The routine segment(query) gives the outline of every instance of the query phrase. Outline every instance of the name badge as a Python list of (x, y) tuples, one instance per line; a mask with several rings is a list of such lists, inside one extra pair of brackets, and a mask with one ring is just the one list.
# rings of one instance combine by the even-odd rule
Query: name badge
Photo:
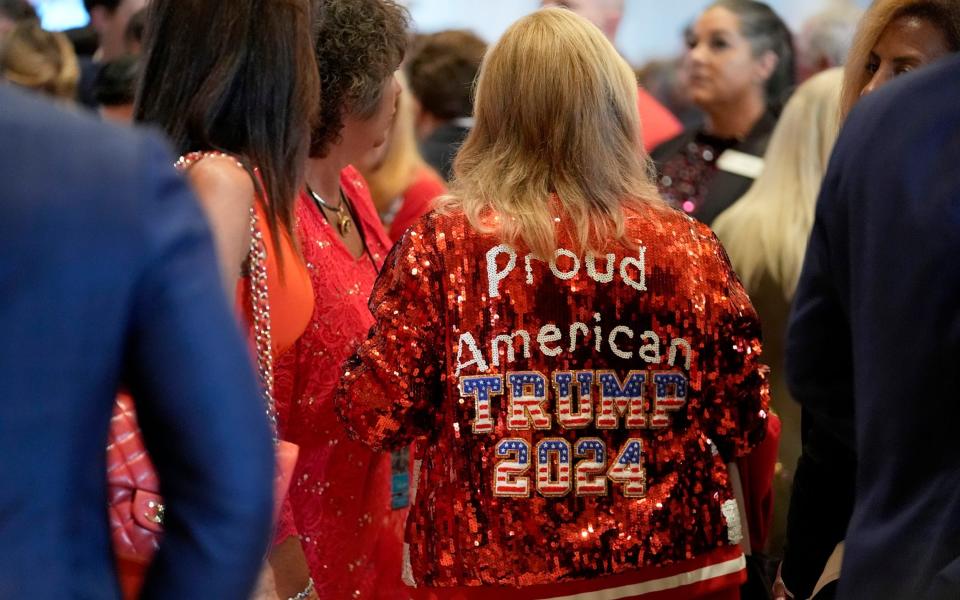
[(391, 482), (391, 508), (395, 510), (405, 508), (410, 504), (409, 449), (405, 448), (391, 453), (391, 469), (392, 473)]
[(764, 166), (764, 159), (756, 156), (735, 150), (729, 149), (721, 154), (716, 163), (718, 169), (724, 171), (747, 178), (755, 179), (762, 173)]

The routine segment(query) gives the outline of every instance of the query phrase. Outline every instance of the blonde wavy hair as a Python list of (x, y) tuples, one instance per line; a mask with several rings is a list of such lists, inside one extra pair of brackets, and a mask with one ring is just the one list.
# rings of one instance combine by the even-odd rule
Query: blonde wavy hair
[(872, 76), (867, 70), (871, 53), (885, 30), (892, 22), (901, 17), (912, 16), (926, 19), (943, 31), (952, 51), (960, 51), (960, 3), (955, 0), (875, 0), (864, 14), (857, 29), (845, 66), (844, 80), (841, 104), (841, 118), (845, 119), (861, 96), (862, 91), (869, 82)]
[(796, 289), (814, 217), (816, 201), (840, 124), (839, 115), (841, 86), (843, 75), (841, 68), (834, 68), (815, 75), (800, 86), (786, 105), (771, 137), (765, 156), (765, 168), (746, 194), (718, 217), (712, 227), (724, 245), (735, 269), (748, 292), (755, 293), (765, 272), (780, 287), (786, 300), (792, 299)]
[(566, 9), (546, 7), (518, 20), (486, 55), (478, 76), (475, 103), (475, 124), (455, 160), (451, 194), (443, 200), (442, 208), (460, 208), (477, 231), (496, 234), (512, 246), (521, 242), (539, 257), (551, 256), (557, 247), (557, 221), (552, 199), (556, 197), (561, 214), (568, 215), (579, 251), (599, 248), (612, 237), (622, 238), (625, 230), (625, 209), (659, 200), (649, 156), (643, 151), (637, 105), (637, 84), (633, 72), (598, 28)]
[(396, 114), (388, 136), (384, 153), (378, 164), (361, 166), (360, 170), (370, 189), (372, 198), (377, 209), (382, 212), (391, 201), (402, 195), (413, 182), (419, 170), (425, 167), (426, 163), (418, 149), (414, 122), (415, 118), (413, 100), (406, 78), (402, 71), (398, 71), (396, 76), (402, 90), (398, 98)]
[(0, 44), (0, 76), (19, 86), (43, 93), (60, 99), (69, 100), (74, 98), (80, 75), (79, 64), (72, 45), (64, 33), (44, 31), (36, 21), (29, 20), (20, 23), (9, 33), (5, 36)]

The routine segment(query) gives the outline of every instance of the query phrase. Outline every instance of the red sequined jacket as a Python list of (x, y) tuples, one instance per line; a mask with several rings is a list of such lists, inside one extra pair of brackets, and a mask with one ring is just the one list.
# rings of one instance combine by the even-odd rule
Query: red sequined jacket
[(462, 214), (429, 214), (407, 232), (390, 254), (369, 303), (376, 320), (368, 339), (347, 364), (336, 405), (351, 434), (377, 448), (396, 448), (418, 439), (416, 490), (406, 532), (413, 578), (419, 586), (533, 586), (640, 573), (646, 581), (662, 573), (681, 573), (678, 581), (690, 583), (689, 570), (726, 559), (726, 574), (743, 568), (737, 547), (740, 526), (724, 462), (747, 452), (763, 438), (768, 400), (764, 371), (759, 362), (760, 322), (718, 241), (705, 225), (660, 204), (627, 215), (626, 237), (596, 253), (578, 253), (560, 218), (559, 247), (551, 261), (542, 261), (473, 230)]

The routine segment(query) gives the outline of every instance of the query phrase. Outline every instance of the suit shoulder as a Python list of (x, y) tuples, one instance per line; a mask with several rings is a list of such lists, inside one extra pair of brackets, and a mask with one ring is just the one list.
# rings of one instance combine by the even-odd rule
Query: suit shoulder
[(56, 104), (41, 96), (6, 85), (0, 85), (0, 129), (7, 135), (30, 134), (37, 145), (54, 144), (69, 146), (73, 140), (87, 141), (84, 156), (96, 155), (100, 153), (101, 140), (109, 142), (123, 140), (131, 142), (135, 137), (129, 130), (103, 121), (84, 108)]
[[(65, 185), (87, 188), (135, 180), (140, 173), (144, 163), (158, 156), (169, 157), (169, 151), (160, 136), (141, 128), (123, 127), (102, 121), (84, 109), (74, 109), (60, 106), (26, 92), (0, 85), (0, 138), (4, 139), (4, 150), (12, 156), (42, 164)], [(39, 177), (44, 176), (40, 167), (9, 175), (15, 177), (19, 175)]]
[(159, 136), (140, 130), (102, 123), (91, 115), (56, 106), (43, 99), (0, 85), (0, 180), (4, 181), (3, 200), (6, 206), (21, 208), (9, 212), (22, 218), (6, 220), (4, 231), (29, 237), (27, 231), (55, 230), (61, 243), (86, 243), (98, 238), (131, 248), (148, 248), (171, 227), (172, 221), (188, 219), (202, 221), (202, 216), (183, 179), (174, 171), (172, 154)]

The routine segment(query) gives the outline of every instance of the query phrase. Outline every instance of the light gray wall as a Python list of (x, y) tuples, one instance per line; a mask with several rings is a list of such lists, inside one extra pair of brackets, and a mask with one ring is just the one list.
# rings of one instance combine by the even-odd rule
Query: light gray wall
[[(681, 31), (711, 0), (625, 0), (625, 13), (616, 44), (631, 63), (638, 65), (651, 58), (671, 56), (682, 51)], [(494, 41), (511, 23), (539, 6), (539, 0), (404, 0), (410, 8), (418, 31), (430, 32), (451, 28), (469, 28), (490, 41)], [(31, 0), (38, 8), (47, 28), (62, 29), (85, 24), (87, 19), (81, 0)], [(833, 4), (844, 2), (852, 2), (865, 7), (870, 0), (769, 0), (770, 4), (785, 18), (790, 26), (796, 30), (805, 18)]]
[[(682, 30), (712, 0), (625, 0), (625, 14), (616, 42), (618, 47), (632, 64), (638, 65), (651, 58), (672, 56), (682, 51)], [(407, 0), (418, 31), (430, 32), (451, 28), (470, 28), (489, 41), (495, 40), (511, 23), (539, 6), (539, 0)], [(795, 31), (806, 18), (832, 5), (849, 1), (865, 7), (870, 0), (768, 0)]]

